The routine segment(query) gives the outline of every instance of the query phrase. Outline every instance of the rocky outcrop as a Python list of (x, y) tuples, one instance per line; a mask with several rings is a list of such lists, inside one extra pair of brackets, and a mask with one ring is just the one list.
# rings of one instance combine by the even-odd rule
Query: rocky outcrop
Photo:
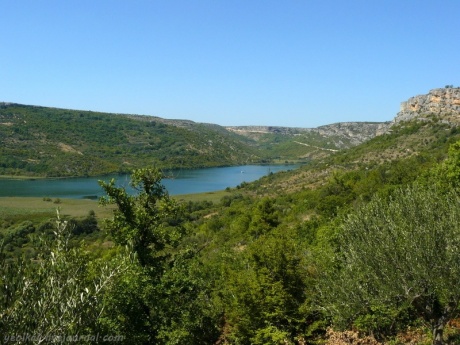
[[(278, 134), (294, 136), (310, 134), (316, 134), (324, 138), (331, 138), (333, 137), (338, 140), (336, 144), (337, 148), (342, 148), (348, 146), (353, 146), (361, 143), (385, 132), (390, 122), (383, 123), (369, 122), (343, 122), (311, 128), (286, 127), (266, 126), (240, 126), (226, 127), (227, 130), (243, 135), (254, 138), (254, 135), (261, 134)], [(345, 140), (348, 144), (346, 145), (341, 145), (340, 140), (341, 139)]]
[(385, 132), (389, 122), (382, 123), (370, 122), (342, 122), (318, 127), (311, 130), (325, 137), (337, 136), (340, 137), (348, 138), (353, 146), (359, 144)]
[(292, 135), (308, 133), (309, 132), (313, 132), (328, 136), (339, 134), (348, 135), (352, 135), (358, 132), (363, 132), (367, 133), (372, 132), (373, 134), (381, 123), (363, 122), (343, 122), (333, 124), (320, 126), (315, 128), (287, 127), (265, 126), (227, 126), (226, 129), (237, 133), (243, 134), (247, 133), (276, 134)]
[(400, 111), (394, 119), (394, 123), (397, 123), (401, 121), (407, 121), (418, 118), (419, 119), (423, 119), (430, 115), (439, 117), (443, 121), (456, 123), (460, 123), (460, 88), (446, 87), (447, 88), (432, 89), (428, 94), (415, 96), (410, 98), (406, 101), (401, 103)]

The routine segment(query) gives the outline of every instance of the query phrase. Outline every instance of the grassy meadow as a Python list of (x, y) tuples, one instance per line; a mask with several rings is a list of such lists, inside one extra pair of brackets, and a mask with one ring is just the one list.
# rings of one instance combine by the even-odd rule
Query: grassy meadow
[(76, 218), (86, 217), (92, 209), (95, 213), (97, 218), (101, 219), (109, 217), (111, 214), (111, 208), (106, 206), (104, 207), (100, 206), (97, 201), (86, 199), (48, 199), (36, 197), (0, 197), (0, 218), (24, 218), (24, 220), (31, 220), (31, 218), (48, 218), (56, 216), (56, 209), (59, 208), (61, 215)]
[[(22, 221), (44, 220), (52, 218), (56, 216), (56, 209), (59, 208), (61, 216), (73, 218), (82, 218), (87, 216), (90, 211), (94, 211), (97, 219), (100, 220), (112, 217), (113, 206), (101, 206), (97, 200), (83, 199), (50, 198), (32, 197), (0, 197), (0, 219), (6, 220), (7, 219), (15, 222)], [(179, 202), (200, 201), (209, 201), (216, 203), (220, 201), (223, 196), (228, 195), (229, 192), (224, 190), (220, 191), (192, 194), (178, 195), (173, 197)]]

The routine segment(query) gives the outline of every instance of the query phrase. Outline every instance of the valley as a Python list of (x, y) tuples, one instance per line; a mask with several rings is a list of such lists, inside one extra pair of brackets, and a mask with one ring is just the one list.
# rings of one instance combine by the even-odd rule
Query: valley
[[(460, 88), (448, 87), (410, 98), (391, 122), (340, 123), (311, 129), (259, 126), (229, 127), (132, 115), (105, 114), (5, 104), (1, 108), (2, 174), (29, 176), (79, 176), (132, 170), (130, 181), (120, 185), (109, 180), (100, 184), (103, 196), (100, 202), (86, 200), (29, 199), (0, 199), (1, 289), (0, 330), (33, 332), (41, 319), (40, 330), (81, 328), (94, 333), (123, 335), (132, 344), (201, 344), (310, 344), (435, 345), (460, 343), (460, 289), (458, 285), (460, 258), (460, 106)], [(253, 182), (243, 182), (220, 191), (202, 194), (170, 196), (163, 187), (161, 169), (173, 166), (181, 168), (231, 166), (269, 162), (302, 162), (298, 169), (269, 173)], [(44, 295), (65, 302), (45, 303)], [(62, 207), (59, 218), (52, 211)]]
[[(115, 173), (126, 173), (133, 169), (148, 166), (156, 166), (162, 169), (184, 169), (255, 164), (304, 163), (312, 159), (323, 157), (328, 150), (340, 150), (359, 144), (377, 135), (386, 124), (368, 123), (347, 123), (324, 126), (312, 129), (273, 127), (226, 127), (183, 120), (168, 120), (150, 116), (111, 114), (4, 103), (0, 103), (0, 175), (39, 177), (65, 177), (94, 176)], [(296, 142), (301, 142), (306, 145), (300, 145)]]

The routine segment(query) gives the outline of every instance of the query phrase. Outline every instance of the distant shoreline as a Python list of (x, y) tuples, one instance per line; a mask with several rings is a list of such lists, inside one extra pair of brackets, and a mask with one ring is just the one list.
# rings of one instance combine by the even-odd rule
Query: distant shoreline
[[(38, 176), (20, 175), (0, 175), (0, 180), (58, 180), (63, 179), (86, 178), (103, 177), (107, 176), (118, 175), (130, 175), (132, 172), (112, 172), (99, 175), (92, 175), (88, 176), (84, 175), (64, 176), (54, 176), (52, 177), (36, 175)], [(286, 164), (285, 160), (284, 162), (260, 163), (252, 163), (248, 165), (265, 166), (274, 166), (297, 165), (302, 165), (306, 164), (304, 160), (300, 159), (298, 160), (289, 160)], [(187, 170), (203, 169), (218, 168), (225, 168), (237, 166), (242, 166), (240, 165), (225, 165), (223, 166), (208, 167), (190, 168), (162, 169), (160, 170), (164, 171)], [(163, 177), (167, 179), (167, 176)]]

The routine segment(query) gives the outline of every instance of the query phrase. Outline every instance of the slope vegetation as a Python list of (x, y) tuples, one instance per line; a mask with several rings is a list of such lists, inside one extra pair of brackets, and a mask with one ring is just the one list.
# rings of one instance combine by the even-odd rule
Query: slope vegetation
[(137, 167), (154, 165), (163, 168), (183, 168), (234, 165), (252, 162), (261, 162), (262, 158), (255, 149), (232, 134), (219, 131), (205, 125), (192, 123), (189, 128), (167, 124), (152, 117), (132, 117), (121, 115), (10, 104), (2, 104), (0, 108), (0, 139), (2, 143), (0, 155), (0, 175), (80, 176), (127, 171)]
[(4, 103), (0, 103), (0, 175), (42, 176), (47, 177), (72, 176), (91, 176), (116, 172), (126, 172), (136, 168), (147, 166), (156, 166), (163, 169), (212, 167), (244, 164), (281, 163), (288, 161), (303, 161), (321, 158), (339, 150), (356, 145), (376, 135), (381, 124), (361, 123), (338, 124), (311, 129), (272, 127), (258, 131), (253, 128), (227, 127), (184, 120), (168, 120), (151, 116), (113, 114)]

